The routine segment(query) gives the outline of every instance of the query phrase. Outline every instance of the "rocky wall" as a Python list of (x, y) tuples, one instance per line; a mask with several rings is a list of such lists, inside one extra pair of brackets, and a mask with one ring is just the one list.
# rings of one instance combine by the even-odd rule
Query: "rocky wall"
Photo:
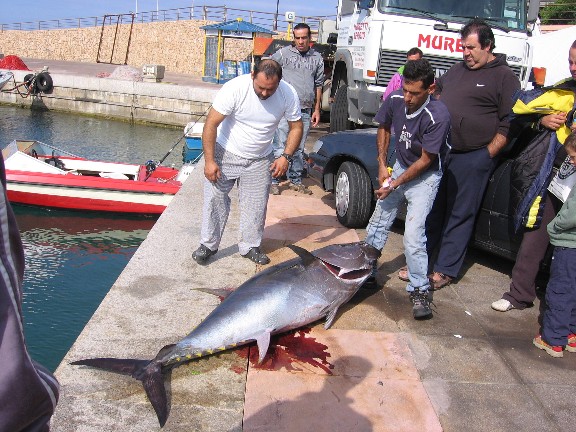
[[(194, 20), (180, 21), (128, 24), (72, 29), (23, 31), (13, 30), (0, 32), (0, 52), (6, 55), (43, 59), (120, 64), (127, 64), (140, 70), (143, 64), (165, 65), (166, 71), (201, 76), (203, 69), (205, 32), (200, 27), (214, 22)], [(252, 40), (225, 38), (223, 50), (225, 60), (247, 60), (252, 52)]]

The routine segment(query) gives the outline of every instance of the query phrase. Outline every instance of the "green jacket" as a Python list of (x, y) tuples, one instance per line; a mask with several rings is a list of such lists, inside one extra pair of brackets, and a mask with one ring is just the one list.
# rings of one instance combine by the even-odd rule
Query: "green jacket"
[(550, 243), (556, 246), (572, 248), (576, 248), (576, 187), (573, 187), (561, 209), (553, 220), (548, 224), (547, 229), (550, 236)]

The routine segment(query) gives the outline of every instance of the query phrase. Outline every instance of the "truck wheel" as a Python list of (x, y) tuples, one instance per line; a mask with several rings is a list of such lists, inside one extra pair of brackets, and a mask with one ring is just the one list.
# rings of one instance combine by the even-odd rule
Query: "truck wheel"
[(364, 228), (367, 224), (371, 215), (373, 198), (370, 177), (364, 168), (356, 162), (346, 161), (340, 167), (338, 171), (335, 190), (336, 206), (336, 214), (339, 221), (343, 226), (350, 228)]
[(333, 102), (330, 113), (330, 132), (345, 131), (343, 130), (351, 129), (351, 122), (348, 121), (348, 104), (347, 91), (348, 87), (346, 84), (342, 84), (337, 90)]

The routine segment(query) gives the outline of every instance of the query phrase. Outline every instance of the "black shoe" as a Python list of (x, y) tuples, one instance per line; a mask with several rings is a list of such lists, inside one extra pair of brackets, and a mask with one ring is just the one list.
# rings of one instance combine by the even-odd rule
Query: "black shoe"
[(250, 251), (246, 254), (244, 255), (240, 255), (245, 258), (249, 259), (257, 264), (259, 264), (264, 265), (269, 263), (270, 261), (269, 257), (260, 251), (259, 247), (254, 247), (250, 249)]
[(413, 315), (414, 319), (423, 319), (432, 318), (432, 310), (430, 306), (430, 301), (429, 296), (427, 291), (421, 293), (419, 290), (415, 290), (410, 293), (410, 299), (413, 305)]
[(202, 244), (201, 244), (199, 248), (194, 252), (193, 251), (192, 258), (199, 264), (204, 265), (210, 256), (215, 255), (218, 250), (213, 251), (208, 248)]

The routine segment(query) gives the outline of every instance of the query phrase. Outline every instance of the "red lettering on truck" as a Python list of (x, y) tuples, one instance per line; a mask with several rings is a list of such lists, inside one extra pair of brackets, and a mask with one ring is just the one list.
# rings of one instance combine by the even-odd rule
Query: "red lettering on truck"
[(443, 51), (456, 52), (463, 53), (462, 40), (444, 36), (434, 35), (435, 36), (429, 35), (419, 34), (418, 37), (417, 47), (423, 47), (429, 49)]

